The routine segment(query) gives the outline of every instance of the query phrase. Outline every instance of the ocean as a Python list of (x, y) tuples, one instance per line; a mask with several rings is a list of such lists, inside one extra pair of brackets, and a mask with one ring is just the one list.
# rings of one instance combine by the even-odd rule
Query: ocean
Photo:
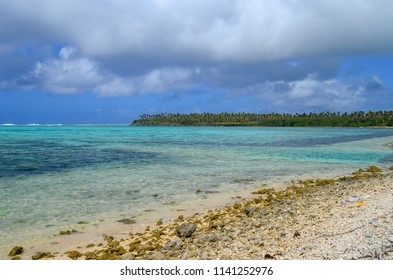
[(185, 207), (199, 203), (213, 194), (234, 195), (249, 192), (265, 184), (269, 185), (304, 178), (339, 176), (373, 165), (385, 167), (393, 166), (393, 150), (389, 146), (393, 141), (393, 129), (287, 128), (193, 127), (146, 127), (81, 125), (77, 126), (56, 125), (52, 126), (39, 125), (31, 126), (3, 125), (0, 129), (0, 252), (7, 253), (14, 245), (47, 236), (52, 236), (63, 229), (89, 223), (98, 225), (106, 221), (115, 222), (126, 218), (134, 220), (138, 223), (139, 217), (148, 213), (159, 215), (168, 208)]

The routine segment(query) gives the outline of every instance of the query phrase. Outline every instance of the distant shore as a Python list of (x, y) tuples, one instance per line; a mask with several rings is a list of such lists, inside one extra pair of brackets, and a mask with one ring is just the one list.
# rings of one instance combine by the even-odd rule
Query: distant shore
[[(57, 252), (52, 252), (35, 248), (35, 252), (15, 247), (11, 259), (161, 259), (393, 259), (393, 221), (392, 217), (393, 193), (393, 168), (381, 170), (375, 166), (364, 170), (360, 170), (346, 177), (297, 181), (283, 189), (262, 188), (246, 197), (238, 197), (235, 204), (188, 216), (183, 214), (171, 221), (158, 221), (126, 236), (103, 235), (101, 242), (96, 240)], [(71, 231), (63, 233), (66, 239), (78, 234)]]
[(228, 126), (251, 127), (327, 127), (348, 128), (352, 127), (361, 128), (389, 128), (393, 127), (393, 111), (366, 112), (360, 111), (359, 112), (345, 113), (336, 112), (304, 113), (289, 114), (287, 113), (282, 114), (278, 113), (263, 114), (249, 113), (222, 113), (218, 114), (208, 113), (193, 113), (189, 114), (173, 113), (149, 114), (142, 114), (139, 119), (132, 122), (131, 126)]

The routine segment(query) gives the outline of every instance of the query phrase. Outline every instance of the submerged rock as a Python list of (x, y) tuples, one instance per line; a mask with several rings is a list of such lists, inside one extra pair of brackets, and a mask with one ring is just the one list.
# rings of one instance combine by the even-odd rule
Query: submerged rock
[(192, 235), (195, 231), (197, 227), (195, 225), (187, 223), (183, 223), (185, 224), (182, 224), (176, 228), (177, 235), (180, 237), (184, 237), (187, 238), (192, 236)]
[(134, 219), (127, 218), (123, 219), (117, 221), (124, 224), (135, 224), (136, 222), (136, 220)]
[(10, 252), (8, 255), (9, 256), (13, 257), (17, 255), (22, 254), (24, 251), (23, 247), (19, 246), (15, 246)]
[(62, 231), (59, 232), (60, 235), (70, 235), (74, 233), (75, 233), (79, 232), (74, 229), (70, 230)]
[(367, 170), (367, 172), (378, 173), (376, 172), (381, 172), (382, 170), (381, 168), (374, 166), (370, 166)]

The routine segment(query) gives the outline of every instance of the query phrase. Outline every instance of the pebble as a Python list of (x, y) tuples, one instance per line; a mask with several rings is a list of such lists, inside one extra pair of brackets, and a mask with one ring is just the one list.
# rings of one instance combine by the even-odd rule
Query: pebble
[(177, 240), (172, 240), (167, 242), (164, 247), (163, 249), (166, 250), (172, 250), (177, 249), (181, 246), (182, 242), (182, 240), (180, 239), (175, 239)]
[(359, 198), (355, 196), (351, 196), (347, 198), (346, 201), (346, 202), (350, 202), (350, 203), (354, 202), (358, 202), (359, 200)]
[(151, 259), (154, 260), (163, 260), (165, 259), (165, 255), (160, 252), (155, 252), (151, 255)]

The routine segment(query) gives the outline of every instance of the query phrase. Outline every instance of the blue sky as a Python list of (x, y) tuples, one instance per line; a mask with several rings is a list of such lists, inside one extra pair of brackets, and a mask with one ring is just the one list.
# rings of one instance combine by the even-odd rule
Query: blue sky
[(53, 1), (47, 0), (0, 0), (0, 123), (129, 123), (143, 113), (242, 112), (268, 113), (273, 112), (368, 111), (393, 110), (393, 36), (390, 28), (393, 24), (393, 2), (389, 0), (369, 1), (350, 0), (344, 1), (333, 0), (277, 1), (273, 0), (245, 1), (236, 0), (196, 1), (150, 0), (142, 1), (98, 0), (94, 1), (78, 0)]

